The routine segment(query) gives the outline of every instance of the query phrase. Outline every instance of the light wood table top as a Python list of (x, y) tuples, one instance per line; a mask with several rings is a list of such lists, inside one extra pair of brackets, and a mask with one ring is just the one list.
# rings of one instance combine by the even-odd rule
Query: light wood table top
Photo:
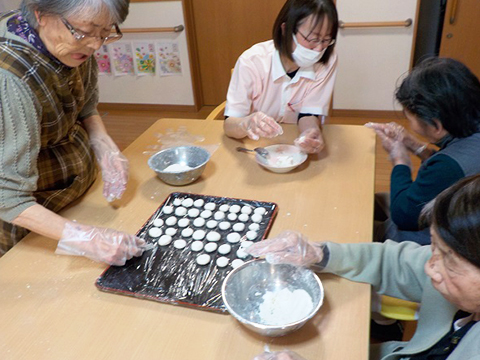
[[(96, 288), (95, 281), (107, 266), (79, 257), (54, 255), (56, 242), (35, 234), (31, 234), (0, 259), (0, 359), (150, 359), (175, 360), (249, 360), (263, 351), (266, 344), (273, 350), (292, 349), (309, 360), (367, 359), (369, 343), (370, 287), (326, 274), (319, 275), (325, 286), (325, 302), (319, 313), (300, 330), (281, 338), (262, 337), (244, 328), (232, 316), (102, 292)], [(318, 156), (312, 156), (299, 168), (288, 174), (271, 173), (257, 165), (252, 155), (235, 151), (236, 146), (243, 145), (251, 148), (270, 143), (292, 142), (298, 132), (295, 126), (285, 125), (285, 135), (270, 141), (233, 140), (223, 136), (223, 122), (180, 119), (162, 119), (157, 122), (123, 152), (130, 159), (131, 177), (125, 196), (112, 206), (102, 196), (102, 183), (98, 180), (83, 198), (61, 213), (65, 216), (87, 224), (114, 228), (132, 233), (137, 232), (169, 194), (176, 191), (276, 202), (279, 210), (270, 232), (271, 237), (286, 229), (298, 230), (314, 241), (369, 242), (372, 236), (375, 150), (375, 137), (372, 131), (360, 126), (327, 125), (323, 127), (328, 149)], [(143, 154), (149, 145), (156, 144), (156, 133), (164, 133), (168, 128), (175, 129), (184, 124), (191, 134), (204, 135), (204, 145), (219, 144), (201, 178), (191, 185), (175, 187), (164, 184), (147, 165), (147, 156)]]

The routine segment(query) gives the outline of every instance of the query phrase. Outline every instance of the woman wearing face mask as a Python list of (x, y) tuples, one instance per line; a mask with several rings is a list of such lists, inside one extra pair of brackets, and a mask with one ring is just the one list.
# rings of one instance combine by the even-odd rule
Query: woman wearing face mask
[(59, 241), (57, 252), (63, 254), (82, 255), (94, 260), (120, 265), (133, 256), (138, 256), (143, 252), (145, 241), (124, 232), (77, 223), (55, 214), (60, 210), (80, 197), (91, 186), (97, 174), (95, 157), (102, 173), (104, 194), (108, 201), (120, 198), (125, 190), (128, 176), (128, 163), (107, 133), (97, 110), (98, 96), (97, 74), (98, 68), (92, 54), (103, 45), (116, 41), (122, 37), (118, 24), (124, 21), (128, 13), (129, 0), (23, 0), (20, 10), (0, 15), (0, 149), (0, 257), (31, 231)]
[(283, 133), (280, 123), (297, 123), (300, 135), (294, 143), (308, 153), (319, 153), (325, 145), (321, 130), (321, 124), (328, 111), (336, 74), (337, 56), (334, 49), (338, 28), (338, 17), (334, 3), (330, 0), (288, 0), (278, 15), (273, 28), (273, 39), (253, 46), (242, 54), (235, 65), (228, 91), (225, 113), (224, 131), (227, 136), (235, 138), (248, 137), (257, 141), (260, 137), (272, 138)]
[[(268, 261), (278, 263), (289, 263), (300, 266), (312, 266), (312, 269), (341, 276), (354, 281), (371, 284), (374, 290), (382, 294), (420, 303), (416, 333), (409, 342), (393, 341), (372, 345), (370, 349), (370, 359), (395, 360), (449, 360), (480, 359), (480, 175), (475, 175), (461, 180), (441, 193), (423, 209), (421, 219), (423, 224), (430, 227), (431, 245), (424, 246), (408, 241), (399, 243), (388, 240), (383, 243), (340, 244), (331, 242), (319, 243), (309, 242), (298, 233), (286, 232), (273, 239), (262, 241), (250, 246), (247, 251), (254, 256), (265, 256)], [(290, 351), (258, 355), (254, 360), (298, 360), (297, 356)]]

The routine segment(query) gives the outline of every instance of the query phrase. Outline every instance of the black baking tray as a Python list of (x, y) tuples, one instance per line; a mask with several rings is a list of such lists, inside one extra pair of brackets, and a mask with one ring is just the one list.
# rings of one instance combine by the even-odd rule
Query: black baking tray
[[(231, 245), (233, 250), (227, 255), (221, 255), (216, 251), (210, 254), (213, 260), (208, 265), (198, 265), (195, 258), (206, 251), (196, 252), (191, 251), (189, 245), (194, 240), (185, 238), (187, 246), (180, 250), (173, 247), (173, 242), (168, 246), (159, 246), (156, 239), (149, 236), (148, 231), (153, 225), (153, 221), (159, 217), (165, 220), (174, 214), (164, 214), (163, 209), (187, 198), (194, 200), (203, 199), (205, 203), (212, 202), (216, 204), (216, 210), (223, 204), (231, 205), (248, 206), (253, 209), (263, 207), (266, 211), (259, 223), (258, 236), (253, 241), (260, 241), (266, 237), (278, 210), (277, 203), (177, 192), (170, 194), (136, 234), (155, 246), (151, 249), (146, 251), (142, 256), (131, 259), (123, 266), (111, 266), (96, 280), (96, 286), (103, 291), (178, 305), (190, 306), (200, 309), (221, 312), (226, 312), (221, 296), (221, 288), (223, 280), (233, 268), (229, 265), (224, 268), (217, 267), (215, 261), (220, 256), (225, 256), (229, 258), (231, 263), (236, 257), (236, 252), (246, 237), (247, 230), (252, 221), (245, 222), (245, 230), (239, 233), (241, 237), (241, 242)], [(219, 230), (218, 226), (214, 230), (220, 233), (222, 238), (218, 244), (224, 243), (225, 236), (233, 230)], [(172, 238), (177, 239), (182, 237), (178, 233)], [(204, 225), (201, 229), (211, 231)], [(248, 256), (245, 261), (252, 259)], [(207, 244), (207, 239), (202, 241)]]

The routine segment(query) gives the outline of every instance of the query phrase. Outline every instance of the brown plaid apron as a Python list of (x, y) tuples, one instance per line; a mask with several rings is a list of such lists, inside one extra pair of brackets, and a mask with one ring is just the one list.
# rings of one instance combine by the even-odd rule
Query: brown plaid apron
[[(96, 176), (96, 167), (93, 153), (89, 143), (88, 135), (78, 115), (87, 101), (99, 99), (89, 99), (88, 96), (96, 96), (97, 78), (98, 68), (93, 56), (79, 67), (69, 68), (58, 63), (25, 44), (10, 39), (0, 38), (0, 67), (20, 78), (34, 94), (41, 108), (41, 119), (31, 119), (40, 123), (41, 133), (41, 147), (37, 162), (39, 177), (36, 190), (33, 194), (38, 203), (55, 212), (61, 209), (78, 198), (91, 186)], [(0, 220), (0, 256), (26, 235), (29, 232), (25, 229)]]

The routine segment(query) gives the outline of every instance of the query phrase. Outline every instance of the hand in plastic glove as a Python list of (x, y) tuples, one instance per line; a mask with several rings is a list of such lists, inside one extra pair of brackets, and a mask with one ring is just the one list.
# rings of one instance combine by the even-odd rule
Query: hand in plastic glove
[(389, 154), (390, 159), (394, 165), (404, 164), (411, 167), (411, 159), (406, 147), (403, 142), (399, 140), (395, 140), (380, 131), (378, 132), (376, 131), (377, 135), (378, 135), (382, 142), (383, 147)]
[(301, 133), (299, 137), (294, 140), (294, 144), (305, 152), (310, 154), (319, 153), (323, 149), (325, 145), (319, 129), (317, 128), (309, 128)]
[(120, 199), (126, 189), (126, 187), (128, 180), (128, 161), (115, 144), (109, 137), (101, 137), (97, 138), (91, 138), (90, 142), (101, 170), (104, 183), (103, 195), (110, 203), (116, 199)]
[(253, 360), (305, 360), (305, 359), (294, 352), (289, 350), (282, 350), (284, 351), (270, 352), (265, 352), (261, 354), (256, 356)]
[(84, 256), (94, 261), (107, 263), (111, 265), (124, 265), (127, 260), (135, 256), (140, 256), (146, 248), (146, 242), (142, 239), (126, 233), (112, 229), (95, 227), (71, 222), (67, 222), (63, 230), (62, 237), (59, 242), (56, 250), (56, 254), (69, 255)]
[(241, 121), (240, 125), (244, 130), (249, 138), (253, 140), (257, 140), (261, 137), (269, 138), (273, 138), (279, 135), (283, 134), (283, 130), (281, 126), (272, 118), (261, 112), (255, 112), (245, 118)]
[(418, 140), (408, 132), (406, 130), (404, 127), (394, 122), (391, 122), (387, 124), (381, 123), (374, 123), (370, 122), (365, 124), (366, 127), (374, 129), (379, 137), (381, 132), (390, 139), (402, 142), (408, 150), (415, 153), (419, 149), (426, 145)]
[(279, 263), (285, 263), (300, 266), (309, 266), (320, 262), (323, 258), (323, 252), (322, 245), (318, 243), (309, 242), (308, 239), (301, 234), (293, 231), (284, 231), (274, 238), (258, 242), (248, 247), (245, 251), (255, 257), (265, 256), (266, 260), (270, 263), (274, 264)]

